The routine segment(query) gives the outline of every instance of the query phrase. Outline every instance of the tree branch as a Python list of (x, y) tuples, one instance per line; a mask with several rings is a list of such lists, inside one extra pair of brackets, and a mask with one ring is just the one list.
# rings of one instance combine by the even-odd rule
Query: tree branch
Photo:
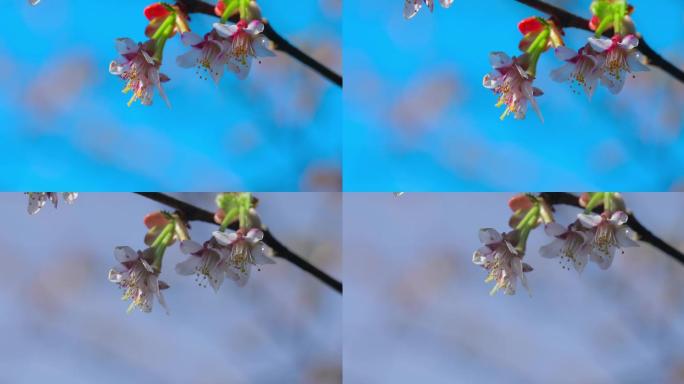
[[(514, 0), (519, 2), (549, 15), (553, 17), (560, 27), (582, 29), (593, 33), (589, 27), (589, 20), (583, 18), (558, 7), (539, 0)], [(636, 48), (645, 55), (649, 60), (649, 64), (653, 66), (658, 67), (684, 84), (684, 72), (673, 64), (664, 58), (648, 45), (642, 36), (638, 35), (639, 39), (639, 44)], [(610, 37), (609, 31), (605, 31), (604, 36)]]
[[(326, 66), (305, 53), (293, 45), (274, 30), (270, 23), (264, 22), (264, 35), (270, 39), (275, 44), (275, 49), (286, 53), (318, 73), (338, 86), (343, 87), (343, 81), (341, 76)], [(201, 0), (177, 0), (176, 2), (179, 7), (184, 10), (186, 14), (197, 13), (204, 14), (216, 17), (214, 10), (214, 6)], [(238, 21), (234, 16), (231, 21), (236, 22)]]
[[(288, 261), (312, 275), (322, 282), (340, 293), (344, 292), (342, 283), (311, 264), (300, 256), (290, 250), (276, 238), (272, 234), (269, 230), (265, 230), (263, 242), (274, 250), (274, 256)], [(212, 224), (216, 224), (214, 220), (214, 213), (208, 211), (177, 199), (164, 193), (148, 192), (134, 192), (137, 194), (157, 202), (176, 209), (181, 218), (187, 221), (199, 221)], [(238, 228), (237, 223), (233, 223), (228, 227), (236, 231)]]
[[(648, 229), (635, 217), (633, 213), (628, 212), (629, 218), (626, 224), (639, 235), (640, 241), (651, 244), (656, 248), (680, 262), (684, 265), (684, 254), (654, 234)], [(561, 192), (545, 192), (538, 194), (550, 205), (566, 205), (584, 209), (579, 203), (579, 198), (571, 193)], [(601, 213), (601, 209), (597, 208), (593, 210), (596, 213)]]

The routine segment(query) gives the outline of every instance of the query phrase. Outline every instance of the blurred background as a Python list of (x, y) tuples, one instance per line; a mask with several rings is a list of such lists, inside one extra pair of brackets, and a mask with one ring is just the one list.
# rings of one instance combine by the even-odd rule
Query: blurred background
[[(107, 280), (108, 269), (116, 264), (112, 250), (119, 245), (142, 248), (145, 229), (142, 220), (146, 213), (166, 207), (134, 194), (82, 193), (73, 205), (47, 206), (33, 217), (26, 213), (27, 197), (19, 193), (1, 193), (0, 208), (6, 217), (0, 224), (0, 241), (3, 245), (0, 273), (0, 383), (139, 383), (340, 383), (342, 373), (342, 299), (339, 294), (283, 259), (253, 274), (244, 289), (227, 280), (216, 295), (211, 288), (199, 288), (192, 278), (178, 276), (172, 266), (185, 259), (176, 246), (167, 251), (162, 279), (172, 287), (164, 292), (170, 316), (156, 302), (152, 313), (126, 312), (128, 303), (121, 300), (121, 290)], [(336, 278), (341, 278), (341, 195), (334, 193), (259, 193), (261, 219), (286, 246)], [(214, 194), (176, 194), (178, 198), (212, 210)], [(215, 226), (194, 222), (191, 234), (197, 240), (207, 240)]]
[[(584, 95), (572, 94), (568, 83), (554, 83), (547, 74), (562, 64), (549, 52), (540, 61), (536, 83), (546, 94), (537, 98), (546, 122), (542, 124), (532, 110), (524, 121), (498, 120), (503, 110), (495, 107), (497, 97), (482, 86), (482, 77), (491, 70), (488, 58), (489, 51), (503, 51), (516, 56), (520, 37), (516, 24), (527, 16), (544, 15), (515, 1), (478, 1), (456, 0), (449, 10), (436, 5), (433, 15), (424, 7), (412, 20), (404, 20), (402, 0), (346, 0), (345, 5), (345, 146), (344, 169), (345, 191), (385, 191), (580, 190), (620, 190), (649, 191), (680, 190), (684, 184), (684, 145), (681, 130), (684, 125), (684, 86), (655, 68), (628, 81), (621, 94), (614, 96), (601, 87), (589, 103)], [(652, 47), (681, 68), (684, 64), (684, 2), (673, 0), (658, 1), (632, 0), (636, 25)], [(574, 1), (550, 0), (555, 4), (588, 18), (590, 0)], [(566, 43), (577, 49), (587, 41), (588, 31), (567, 30)]]
[[(471, 262), (473, 251), (480, 247), (477, 231), (484, 226), (506, 231), (510, 212), (506, 204), (512, 193), (407, 194), (398, 199), (389, 193), (345, 193), (344, 214), (345, 289), (344, 326), (344, 353), (345, 381), (356, 383), (390, 382), (395, 383), (683, 383), (684, 377), (684, 266), (647, 244), (627, 250), (604, 272), (591, 262), (580, 276), (573, 270), (563, 270), (556, 260), (543, 259), (537, 253), (538, 248), (550, 241), (540, 229), (531, 234), (526, 260), (535, 270), (527, 274), (532, 297), (521, 290), (514, 296), (488, 296), (492, 285), (484, 283), (486, 271)], [(684, 193), (635, 194), (627, 193), (624, 199), (643, 224), (678, 249), (684, 249)], [(557, 221), (569, 223), (578, 209), (560, 206), (557, 210)]]
[[(175, 58), (187, 50), (177, 38), (167, 45), (162, 71), (172, 79), (164, 87), (172, 105), (170, 110), (155, 93), (153, 106), (125, 106), (130, 96), (122, 94), (124, 82), (108, 72), (109, 62), (117, 57), (113, 41), (120, 36), (141, 41), (147, 21), (141, 12), (152, 0), (106, 2), (82, 0), (45, 0), (35, 7), (29, 6), (25, 0), (3, 1), (1, 20), (5, 31), (0, 38), (0, 140), (3, 144), (0, 166), (3, 175), (0, 190), (196, 190), (259, 190), (263, 191), (340, 190), (342, 94), (340, 89), (284, 53), (255, 66), (246, 82), (227, 74), (218, 86), (176, 65)], [(288, 2), (261, 1), (262, 12), (278, 32), (304, 51), (337, 71), (341, 71), (341, 0), (303, 0), (298, 2), (297, 12), (292, 12)], [(209, 30), (216, 19), (205, 15), (194, 15), (190, 26), (201, 35)]]

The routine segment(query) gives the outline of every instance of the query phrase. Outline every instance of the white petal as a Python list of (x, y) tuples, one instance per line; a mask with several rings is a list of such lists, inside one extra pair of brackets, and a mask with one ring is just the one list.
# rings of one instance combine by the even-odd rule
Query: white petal
[(499, 71), (493, 71), (483, 76), (483, 86), (488, 89), (492, 89), (496, 87), (500, 82), (500, 79), (501, 75), (497, 72)]
[(214, 23), (213, 26), (215, 30), (216, 30), (218, 34), (224, 37), (232, 37), (238, 30), (237, 26), (234, 24), (228, 24)]
[(118, 53), (123, 54), (121, 55), (137, 52), (139, 48), (136, 42), (129, 38), (117, 38), (115, 41), (115, 47)]
[(625, 212), (621, 211), (617, 211), (612, 214), (612, 215), (610, 219), (611, 222), (617, 225), (621, 225), (627, 222), (628, 220), (628, 216)]
[(210, 272), (209, 278), (209, 282), (215, 292), (219, 292), (218, 291), (224, 280), (225, 276), (224, 271), (219, 268), (213, 268)]
[(422, 6), (422, 3), (418, 0), (405, 0), (403, 15), (404, 15), (404, 18), (409, 19), (413, 18), (415, 16)]
[(62, 194), (63, 198), (67, 204), (73, 204), (76, 199), (77, 199), (78, 195), (78, 193), (76, 192), (65, 192)]
[(440, 5), (444, 8), (448, 8), (452, 5), (454, 0), (440, 0)]
[(121, 75), (124, 71), (124, 65), (123, 65), (117, 61), (111, 61), (109, 66), (109, 70), (110, 74), (115, 75)]
[(180, 242), (180, 249), (183, 254), (193, 254), (198, 252), (202, 250), (203, 249), (202, 245), (192, 240), (185, 240)]
[(484, 228), (479, 230), (479, 238), (482, 244), (488, 245), (500, 242), (504, 239), (499, 232), (494, 229), (490, 228)]
[(529, 100), (531, 106), (532, 106), (539, 118), (542, 123), (544, 122), (543, 116), (534, 96), (536, 94), (540, 95), (544, 93), (540, 89), (531, 87), (531, 82), (525, 81), (522, 86), (523, 91)]
[(550, 75), (551, 79), (557, 82), (564, 82), (569, 80), (575, 68), (575, 65), (571, 63), (568, 63), (560, 67), (551, 71)]
[(626, 75), (622, 74), (618, 79), (608, 75), (601, 76), (601, 83), (613, 94), (617, 94), (623, 89)]
[(564, 244), (564, 241), (560, 239), (555, 239), (550, 243), (544, 246), (540, 247), (539, 252), (540, 256), (547, 258), (554, 258), (559, 256), (562, 248)]
[(217, 64), (211, 66), (210, 70), (210, 74), (215, 83), (218, 84), (223, 76), (224, 72), (224, 68), (225, 68), (223, 63), (215, 63)]
[(183, 68), (191, 68), (197, 65), (199, 60), (200, 52), (198, 49), (193, 48), (187, 52), (181, 55), (177, 56), (176, 61), (179, 66)]
[(569, 231), (568, 230), (565, 226), (561, 225), (556, 222), (551, 222), (547, 224), (546, 224), (544, 228), (545, 232), (548, 236), (555, 237), (560, 236), (565, 233)]
[(122, 263), (139, 259), (138, 253), (130, 247), (126, 246), (119, 246), (114, 248), (114, 253), (116, 260)]
[(491, 52), (489, 56), (490, 63), (492, 67), (498, 69), (498, 68), (507, 67), (512, 65), (512, 60), (505, 52)]
[(585, 80), (584, 89), (587, 96), (589, 101), (591, 101), (594, 92), (595, 92), (597, 86), (598, 80), (597, 82), (597, 77), (593, 76), (589, 77), (586, 77)]
[(579, 215), (578, 213), (578, 218), (582, 224), (589, 228), (592, 228), (600, 224), (603, 220), (601, 216), (597, 214), (592, 214), (594, 213), (588, 214), (580, 213)]
[(634, 239), (632, 234), (633, 232), (627, 227), (617, 228), (615, 232), (616, 237), (619, 247), (623, 248), (632, 247), (638, 247), (639, 245)]
[(28, 213), (32, 215), (35, 214), (40, 211), (40, 210), (45, 204), (45, 199), (43, 199), (41, 194), (37, 193), (29, 193), (29, 201), (27, 209)]
[(577, 272), (581, 274), (586, 266), (588, 262), (588, 253), (586, 252), (577, 252), (579, 253), (575, 254), (574, 261), (574, 266)]
[(629, 64), (630, 71), (635, 72), (641, 72), (650, 71), (649, 67), (643, 64), (640, 59), (640, 55), (636, 52), (632, 52), (634, 53), (629, 54), (627, 58), (628, 66)]
[(522, 271), (522, 259), (519, 257), (512, 257), (510, 263), (511, 264), (512, 278), (513, 278), (522, 276), (523, 272)]
[(201, 42), (205, 40), (200, 36), (197, 34), (193, 32), (186, 32), (181, 34), (181, 41), (184, 45), (189, 46), (195, 46), (201, 43)]
[(635, 35), (631, 34), (630, 34), (626, 36), (625, 36), (619, 44), (621, 48), (628, 50), (630, 50), (638, 46), (639, 42), (639, 40)]
[(145, 269), (146, 270), (151, 273), (153, 274), (154, 273), (154, 269), (153, 268), (148, 262), (148, 261), (143, 258), (140, 259), (141, 263)]
[(195, 274), (197, 272), (197, 268), (201, 260), (201, 258), (194, 256), (189, 256), (185, 261), (178, 263), (175, 267), (175, 271), (180, 275), (186, 276)]
[(593, 49), (599, 52), (603, 52), (611, 47), (613, 43), (611, 39), (605, 38), (601, 38), (589, 37), (588, 40)]
[(214, 231), (213, 236), (219, 244), (227, 246), (228, 245), (230, 245), (238, 239), (238, 237), (237, 233), (233, 232), (226, 232)]
[(236, 284), (241, 287), (245, 286), (250, 276), (251, 271), (251, 267), (248, 263), (245, 267), (245, 271), (244, 272), (240, 271), (235, 271), (235, 272), (237, 279), (235, 279)]
[(484, 253), (479, 250), (474, 252), (472, 258), (472, 262), (477, 265), (483, 265), (487, 262), (487, 258)]
[(251, 66), (251, 56), (247, 56), (244, 61), (230, 60), (228, 63), (229, 68), (234, 72), (237, 78), (241, 80), (245, 80), (249, 73)]
[(262, 33), (264, 29), (264, 25), (261, 21), (257, 20), (252, 20), (248, 25), (248, 26), (245, 30), (251, 35)]
[(274, 260), (266, 256), (263, 251), (263, 247), (258, 247), (258, 249), (253, 250), (252, 255), (254, 258), (255, 264), (259, 265), (274, 264), (276, 264)]
[(270, 50), (271, 43), (269, 39), (262, 35), (258, 35), (260, 36), (255, 37), (252, 45), (254, 49), (255, 53), (257, 57), (274, 57), (275, 53)]
[(254, 244), (262, 240), (264, 236), (264, 232), (257, 228), (253, 228), (248, 231), (248, 232), (245, 237), (251, 244)]
[(122, 274), (114, 269), (110, 269), (108, 276), (109, 281), (115, 283), (119, 283), (122, 279)]
[(570, 60), (578, 56), (577, 52), (564, 46), (559, 46), (554, 50), (555, 55), (559, 60), (566, 61)]

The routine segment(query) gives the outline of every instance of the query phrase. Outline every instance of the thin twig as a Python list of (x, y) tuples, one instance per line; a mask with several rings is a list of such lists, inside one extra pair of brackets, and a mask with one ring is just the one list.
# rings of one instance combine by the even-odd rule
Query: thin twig
[[(628, 220), (626, 224), (639, 235), (639, 240), (652, 245), (666, 254), (672, 257), (684, 265), (684, 254), (666, 242), (646, 228), (631, 212), (627, 212), (629, 216)], [(567, 205), (583, 209), (579, 203), (579, 196), (564, 192), (544, 192), (539, 195), (550, 205)], [(598, 208), (593, 211), (600, 214), (600, 209)]]
[[(263, 240), (274, 252), (274, 256), (288, 261), (312, 275), (322, 282), (340, 293), (344, 292), (342, 283), (316, 267), (300, 256), (289, 250), (286, 246), (273, 236), (269, 230), (265, 230)], [(160, 203), (176, 209), (180, 216), (187, 221), (198, 221), (215, 224), (213, 213), (177, 199), (164, 193), (150, 192), (134, 192), (137, 194)], [(237, 223), (233, 223), (229, 228), (237, 230)]]
[[(341, 76), (326, 66), (302, 51), (293, 45), (274, 30), (270, 23), (265, 22), (264, 35), (270, 39), (275, 44), (275, 49), (286, 53), (318, 73), (338, 86), (343, 87), (343, 80)], [(217, 17), (214, 11), (213, 5), (200, 0), (176, 0), (177, 5), (183, 9), (187, 14), (196, 13), (204, 14)], [(234, 16), (231, 21), (238, 21)]]
[[(539, 0), (514, 0), (538, 10), (553, 17), (560, 27), (566, 28), (569, 27), (593, 32), (589, 27), (589, 20), (583, 18), (558, 7)], [(639, 44), (636, 48), (640, 51), (649, 59), (649, 64), (653, 66), (658, 67), (684, 84), (684, 71), (673, 64), (664, 58), (652, 48), (650, 47), (642, 36), (638, 35), (639, 39)], [(604, 36), (610, 37), (609, 32), (605, 31)]]

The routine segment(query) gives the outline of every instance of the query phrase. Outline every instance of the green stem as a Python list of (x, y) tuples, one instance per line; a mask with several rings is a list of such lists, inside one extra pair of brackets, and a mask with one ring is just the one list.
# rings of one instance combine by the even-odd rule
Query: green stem
[(228, 226), (234, 220), (233, 215), (234, 217), (234, 209), (229, 210), (228, 212), (224, 211), (225, 216), (219, 228), (219, 231), (224, 232), (225, 230)]
[(599, 204), (603, 201), (604, 196), (604, 192), (597, 192), (592, 194), (590, 199), (586, 206), (585, 211), (585, 213), (589, 213)]
[(550, 34), (550, 28), (546, 27), (535, 39), (527, 50), (526, 52), (529, 54), (530, 60), (529, 65), (527, 70), (532, 76), (536, 76), (537, 63), (541, 55), (547, 47)]
[(175, 20), (175, 14), (172, 14), (165, 19), (155, 32), (152, 37), (153, 40), (156, 40), (160, 38), (169, 25), (171, 25)]
[(175, 223), (173, 222), (169, 222), (159, 234), (151, 245), (150, 248), (155, 248), (159, 246), (164, 240), (167, 234), (173, 232), (175, 227)]
[(522, 230), (527, 227), (531, 227), (535, 225), (539, 218), (540, 208), (539, 204), (537, 202), (527, 213), (516, 227), (517, 230)]
[(238, 7), (238, 1), (234, 0), (229, 2), (224, 2), (225, 6), (225, 9), (221, 17), (220, 21), (221, 23), (225, 23), (228, 19), (235, 11)]

